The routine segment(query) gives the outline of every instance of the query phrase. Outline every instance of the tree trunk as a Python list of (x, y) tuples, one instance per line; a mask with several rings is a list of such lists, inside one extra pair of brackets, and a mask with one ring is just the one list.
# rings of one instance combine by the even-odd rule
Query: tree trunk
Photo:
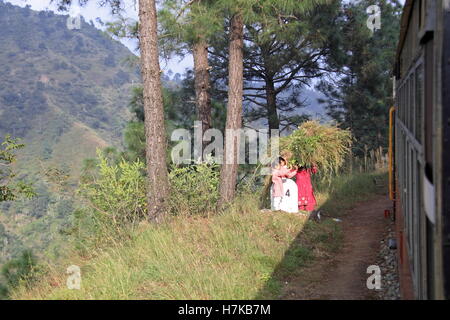
[(211, 109), (210, 86), (209, 68), (208, 55), (208, 45), (204, 39), (200, 39), (193, 47), (194, 68), (195, 80), (195, 84), (196, 102), (197, 108), (198, 118), (202, 123), (203, 133), (211, 127)]
[(279, 118), (277, 113), (276, 96), (274, 82), (270, 79), (266, 79), (266, 93), (267, 99), (266, 103), (267, 109), (267, 115), (268, 119), (269, 129), (270, 130), (274, 129), (279, 130), (280, 123), (279, 122)]
[[(238, 167), (239, 139), (234, 139), (233, 135), (227, 130), (236, 130), (241, 129), (242, 123), (243, 83), (243, 34), (244, 28), (243, 19), (241, 14), (236, 14), (232, 17), (230, 32), (229, 55), (229, 80), (227, 113), (224, 155), (224, 161), (221, 169), (220, 184), (220, 191), (219, 208), (223, 208), (226, 203), (232, 201), (235, 195), (235, 191)], [(231, 151), (227, 146), (232, 146)]]
[(168, 173), (166, 162), (166, 142), (163, 105), (158, 48), (157, 25), (157, 18), (155, 0), (139, 0), (140, 36), (141, 70), (143, 82), (144, 112), (145, 116), (146, 154), (148, 181), (148, 192), (147, 196), (148, 204), (148, 214), (151, 221), (159, 222), (162, 218), (165, 211), (165, 201), (169, 193)]

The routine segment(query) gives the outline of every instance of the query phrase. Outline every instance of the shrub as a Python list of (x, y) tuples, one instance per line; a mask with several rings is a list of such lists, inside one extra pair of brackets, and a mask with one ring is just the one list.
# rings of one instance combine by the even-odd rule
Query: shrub
[[(74, 222), (71, 232), (76, 238), (76, 247), (85, 253), (92, 248), (108, 246), (117, 240), (122, 241), (128, 239), (131, 232), (141, 221), (147, 218), (146, 211), (147, 206), (145, 166), (141, 160), (129, 161), (123, 160), (117, 161), (117, 156), (108, 155), (106, 150), (97, 152), (98, 158), (90, 162), (83, 175), (77, 192), (84, 201), (85, 207), (74, 211)], [(169, 174), (171, 193), (167, 200), (169, 213), (173, 215), (198, 216), (208, 216), (215, 211), (216, 205), (219, 195), (219, 165), (208, 162), (179, 167), (173, 166)]]
[(219, 197), (219, 193), (218, 189), (219, 183), (219, 165), (215, 163), (206, 162), (180, 167), (172, 167), (169, 177), (170, 182), (171, 194), (169, 201), (169, 208), (172, 213), (178, 215), (203, 215), (207, 216), (215, 211), (217, 201)]
[(39, 272), (40, 267), (38, 266), (37, 261), (31, 250), (24, 250), (18, 258), (11, 260), (2, 266), (1, 270), (1, 274), (6, 283), (6, 286), (0, 285), (0, 299), (8, 297), (9, 290), (13, 289), (21, 284), (28, 288), (30, 287), (36, 278)]
[(87, 208), (78, 210), (75, 213), (76, 229), (80, 238), (85, 242), (93, 242), (96, 244), (104, 240), (105, 236), (120, 236), (127, 227), (133, 227), (146, 216), (146, 188), (145, 179), (143, 172), (145, 165), (139, 159), (134, 162), (129, 162), (122, 160), (117, 164), (107, 158), (103, 152), (97, 150), (98, 158), (96, 166), (97, 171), (89, 176), (84, 176), (77, 192), (83, 198)]

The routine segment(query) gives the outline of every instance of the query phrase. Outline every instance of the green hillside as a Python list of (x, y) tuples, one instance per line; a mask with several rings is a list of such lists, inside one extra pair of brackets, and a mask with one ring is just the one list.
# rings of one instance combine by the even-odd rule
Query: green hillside
[(80, 29), (69, 30), (66, 25), (67, 17), (49, 12), (38, 12), (0, 2), (0, 27), (2, 33), (0, 43), (0, 137), (8, 134), (22, 138), (26, 146), (18, 155), (16, 169), (20, 177), (34, 183), (38, 196), (32, 200), (1, 204), (0, 209), (0, 264), (16, 256), (25, 248), (31, 248), (37, 253), (56, 255), (64, 242), (63, 231), (74, 205), (70, 196), (61, 194), (45, 179), (44, 172), (50, 168), (58, 168), (71, 176), (70, 184), (75, 184), (84, 159), (94, 156), (96, 148), (108, 146), (121, 147), (123, 129), (130, 116), (127, 105), (131, 95), (131, 87), (140, 81), (138, 70), (127, 65), (126, 60), (132, 53), (123, 45), (89, 23), (82, 21)]

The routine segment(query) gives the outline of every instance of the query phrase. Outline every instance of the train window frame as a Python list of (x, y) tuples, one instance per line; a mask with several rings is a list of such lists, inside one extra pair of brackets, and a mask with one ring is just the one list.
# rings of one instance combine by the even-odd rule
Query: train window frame
[(403, 118), (402, 120), (404, 125), (407, 126), (407, 117), (406, 117), (408, 109), (408, 83), (409, 82), (405, 81), (404, 96), (404, 109)]
[(404, 117), (404, 124), (405, 124), (407, 129), (409, 130), (409, 118), (408, 114), (410, 106), (410, 78), (408, 73), (408, 76), (406, 80), (406, 86), (405, 99), (406, 105)]
[(416, 133), (415, 132), (415, 116), (416, 112), (415, 111), (416, 105), (416, 101), (415, 96), (416, 98), (415, 83), (415, 69), (413, 69), (410, 75), (410, 90), (409, 95), (410, 93), (409, 101), (410, 99), (409, 118), (409, 130), (415, 138)]
[(424, 96), (424, 63), (422, 57), (416, 67), (415, 80), (416, 96), (415, 94), (416, 105), (415, 120), (416, 118), (415, 129), (416, 133), (415, 136), (418, 142), (422, 145), (423, 141), (424, 117), (424, 103), (425, 105)]
[(401, 120), (403, 109), (403, 86), (399, 87), (399, 93), (398, 91), (399, 100), (399, 104), (400, 109), (396, 116), (397, 120)]
[(407, 107), (407, 82), (405, 81), (403, 93), (404, 103), (404, 105), (402, 117), (402, 123), (406, 125), (406, 121)]
[(424, 1), (423, 0), (419, 0), (418, 3), (418, 23), (419, 31), (422, 30), (422, 29), (424, 25), (424, 18), (425, 20), (424, 14), (424, 10), (423, 5)]
[(422, 202), (420, 186), (421, 166), (419, 162), (420, 156), (419, 152), (413, 148), (412, 151), (412, 166), (413, 178), (412, 176), (413, 183), (412, 185), (413, 189), (411, 190), (412, 194), (412, 229), (413, 235), (412, 237), (413, 241), (414, 263), (414, 281), (416, 282), (416, 286), (417, 292), (421, 292), (421, 268), (420, 264), (421, 256), (421, 247), (420, 226), (421, 204)]
[(396, 114), (396, 118), (397, 120), (401, 120), (402, 116), (403, 108), (403, 85), (399, 87), (398, 92), (398, 105), (399, 109), (397, 113)]
[(411, 112), (413, 108), (413, 90), (412, 77), (412, 73), (410, 73), (408, 77), (408, 105), (407, 124), (408, 122), (407, 129), (411, 132), (412, 132), (411, 127), (412, 129), (412, 121)]
[[(406, 143), (405, 158), (406, 167), (404, 195), (405, 211), (403, 217), (404, 215), (404, 223), (406, 234), (406, 240), (407, 238), (406, 244), (409, 252), (411, 252), (413, 248), (412, 233), (412, 212), (411, 208), (412, 194), (411, 192), (412, 188), (412, 178), (411, 153), (412, 155), (411, 148), (411, 143), (407, 139)], [(414, 266), (411, 263), (411, 269)], [(413, 274), (414, 271), (415, 270), (411, 270)]]

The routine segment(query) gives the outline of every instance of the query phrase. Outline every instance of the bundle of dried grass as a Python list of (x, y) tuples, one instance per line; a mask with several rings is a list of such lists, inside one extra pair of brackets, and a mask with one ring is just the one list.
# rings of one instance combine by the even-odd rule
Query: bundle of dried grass
[(346, 157), (351, 150), (352, 142), (352, 136), (350, 131), (341, 129), (335, 126), (322, 124), (316, 121), (308, 121), (299, 126), (298, 130), (296, 130), (290, 135), (280, 139), (281, 156), (286, 158), (290, 166), (296, 165), (302, 167), (308, 167), (315, 165), (318, 167), (323, 177), (330, 176), (338, 172), (344, 163)]

